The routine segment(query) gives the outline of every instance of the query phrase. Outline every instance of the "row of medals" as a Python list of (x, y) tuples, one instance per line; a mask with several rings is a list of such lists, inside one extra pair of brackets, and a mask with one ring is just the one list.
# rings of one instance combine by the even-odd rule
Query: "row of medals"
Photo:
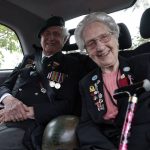
[(63, 82), (65, 75), (64, 73), (57, 72), (55, 71), (51, 71), (53, 72), (48, 73), (47, 78), (49, 81), (49, 86), (52, 87), (57, 88), (55, 89), (60, 89), (61, 87), (61, 83)]

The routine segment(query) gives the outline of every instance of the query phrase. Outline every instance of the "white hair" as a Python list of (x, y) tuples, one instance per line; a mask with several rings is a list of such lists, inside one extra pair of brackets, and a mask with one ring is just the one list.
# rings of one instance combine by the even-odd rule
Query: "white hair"
[(100, 22), (106, 25), (113, 33), (116, 37), (118, 40), (119, 34), (119, 28), (117, 24), (112, 17), (103, 12), (96, 12), (92, 13), (84, 17), (84, 18), (78, 25), (75, 31), (75, 39), (78, 46), (80, 50), (84, 50), (85, 45), (84, 40), (82, 34), (85, 27), (89, 24), (95, 22)]

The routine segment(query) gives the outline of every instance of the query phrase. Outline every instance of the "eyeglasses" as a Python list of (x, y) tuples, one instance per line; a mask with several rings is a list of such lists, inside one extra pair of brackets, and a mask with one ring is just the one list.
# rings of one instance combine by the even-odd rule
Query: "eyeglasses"
[(110, 41), (111, 39), (111, 35), (114, 33), (112, 32), (107, 32), (109, 33), (105, 33), (100, 35), (96, 38), (91, 40), (86, 43), (85, 44), (85, 48), (90, 50), (96, 48), (97, 44), (97, 40), (101, 42), (102, 43), (106, 43)]

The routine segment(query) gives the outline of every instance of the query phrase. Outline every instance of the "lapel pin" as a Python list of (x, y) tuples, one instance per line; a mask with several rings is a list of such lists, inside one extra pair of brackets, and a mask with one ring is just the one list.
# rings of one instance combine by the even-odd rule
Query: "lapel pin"
[(94, 92), (95, 91), (95, 87), (94, 86), (90, 86), (89, 88), (90, 92)]
[(130, 67), (128, 66), (126, 67), (124, 67), (123, 70), (125, 72), (129, 72), (130, 71)]
[(95, 74), (92, 78), (92, 82), (93, 81), (97, 80), (98, 76), (96, 75)]

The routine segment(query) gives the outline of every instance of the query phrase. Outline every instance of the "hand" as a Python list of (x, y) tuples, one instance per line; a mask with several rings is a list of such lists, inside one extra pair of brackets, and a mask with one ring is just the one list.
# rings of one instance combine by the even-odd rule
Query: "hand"
[(7, 96), (3, 101), (3, 102), (5, 108), (0, 111), (0, 122), (15, 121), (20, 121), (25, 120), (29, 117), (27, 116), (28, 108), (28, 107), (20, 101), (12, 96)]
[(27, 115), (29, 119), (35, 119), (34, 112), (34, 111), (33, 107), (28, 107), (28, 110)]
[[(0, 112), (0, 123), (8, 122), (11, 121), (15, 122), (18, 121), (22, 121), (26, 119), (19, 118), (15, 118), (15, 116), (13, 116), (10, 112), (10, 115), (8, 115), (8, 110), (6, 109), (1, 109)], [(27, 107), (26, 112), (27, 118), (31, 119), (35, 119), (34, 115), (34, 111), (33, 107)]]

